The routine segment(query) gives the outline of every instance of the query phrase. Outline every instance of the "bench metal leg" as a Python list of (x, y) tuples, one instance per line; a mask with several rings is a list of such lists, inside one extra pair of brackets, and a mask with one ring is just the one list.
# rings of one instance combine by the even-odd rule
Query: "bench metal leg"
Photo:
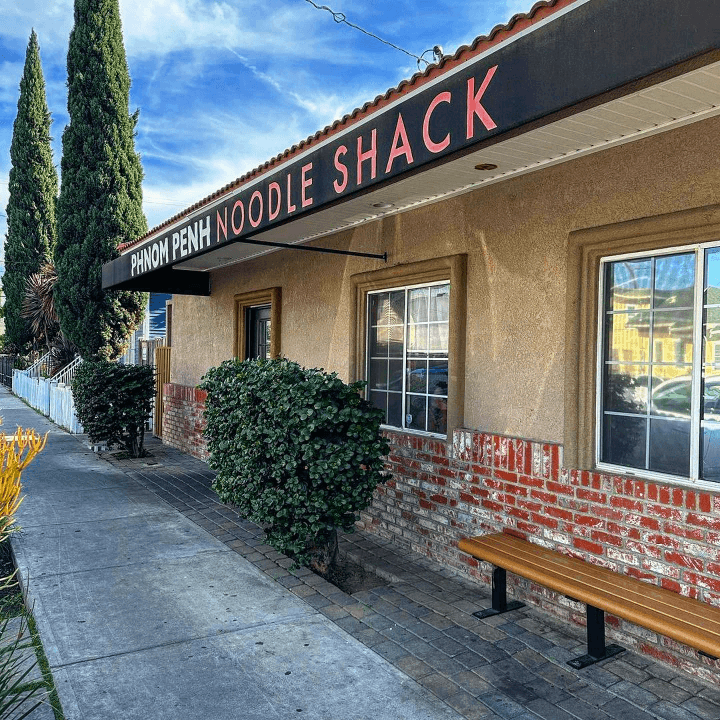
[(506, 572), (504, 568), (495, 567), (493, 571), (492, 582), (492, 607), (488, 609), (475, 612), (473, 615), (481, 619), (501, 614), (524, 607), (524, 603), (517, 601), (507, 601), (506, 588)]
[(624, 651), (624, 648), (616, 644), (606, 645), (605, 640), (605, 634), (604, 611), (587, 604), (586, 608), (587, 626), (587, 654), (574, 659), (566, 663), (576, 669), (581, 669), (595, 663), (612, 657)]

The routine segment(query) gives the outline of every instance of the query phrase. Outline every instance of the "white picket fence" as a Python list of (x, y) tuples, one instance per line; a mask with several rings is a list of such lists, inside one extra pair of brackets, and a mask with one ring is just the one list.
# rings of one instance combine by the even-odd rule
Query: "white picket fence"
[(31, 377), (26, 370), (13, 370), (12, 391), (27, 402), (32, 407), (49, 417), (52, 421), (74, 434), (83, 434), (83, 429), (75, 414), (74, 403), (70, 384), (59, 382), (54, 378)]

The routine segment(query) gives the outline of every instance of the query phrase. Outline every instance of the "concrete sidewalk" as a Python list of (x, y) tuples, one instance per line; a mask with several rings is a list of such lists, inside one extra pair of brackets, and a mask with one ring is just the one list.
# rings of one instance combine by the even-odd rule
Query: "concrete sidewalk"
[(74, 437), (64, 433), (2, 389), (0, 404), (5, 429), (28, 425), (51, 433), (46, 448), (22, 475), (25, 498), (17, 518), (24, 531), (13, 539), (13, 546), (67, 720), (152, 719), (234, 720), (302, 717), (332, 720), (460, 718), (455, 711), (299, 598), (123, 472), (99, 459)]
[(108, 452), (102, 460), (1, 389), (0, 406), (8, 430), (18, 423), (52, 431), (48, 447), (27, 470), (21, 520), (26, 532), (14, 541), (24, 578), (28, 578), (38, 623), (67, 718), (235, 718), (274, 717), (351, 718), (442, 718), (534, 720), (720, 720), (720, 688), (631, 652), (576, 672), (564, 662), (584, 652), (584, 632), (530, 608), (480, 621), (471, 612), (489, 604), (487, 589), (377, 536), (359, 532), (341, 538), (341, 552), (383, 576), (386, 584), (349, 595), (306, 569), (290, 570), (292, 561), (265, 544), (261, 528), (220, 503), (210, 486), (214, 474), (206, 464), (149, 438), (150, 459), (120, 459)]

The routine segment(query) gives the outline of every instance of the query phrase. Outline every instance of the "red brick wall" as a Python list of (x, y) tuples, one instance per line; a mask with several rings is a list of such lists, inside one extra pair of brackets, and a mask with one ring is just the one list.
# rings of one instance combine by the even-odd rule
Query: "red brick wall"
[(163, 434), (162, 441), (202, 460), (207, 460), (208, 454), (203, 434), (204, 426), (204, 420), (203, 415), (207, 393), (197, 388), (171, 383), (163, 385), (164, 408), (163, 413)]
[[(387, 465), (394, 477), (378, 489), (370, 508), (362, 515), (360, 525), (373, 532), (402, 543), (473, 578), (490, 583), (490, 565), (479, 563), (456, 548), (460, 538), (507, 529), (534, 542), (720, 607), (720, 493), (661, 484), (649, 481), (562, 468), (562, 446), (466, 430), (455, 431), (452, 443), (405, 433), (386, 432), (392, 446)], [(206, 393), (195, 388), (168, 383), (164, 388), (163, 442), (207, 460), (202, 418)], [(609, 635), (622, 644), (720, 684), (720, 665), (673, 641), (608, 616)], [(507, 581), (515, 595), (573, 623), (584, 624), (585, 606), (510, 574)]]
[[(392, 448), (388, 461), (394, 478), (378, 490), (370, 510), (363, 514), (362, 525), (378, 534), (401, 541), (417, 551), (488, 583), (491, 569), (456, 549), (459, 538), (507, 529), (534, 542), (720, 607), (720, 493), (666, 485), (648, 481), (562, 468), (562, 446), (464, 430), (455, 432), (453, 443), (399, 433), (388, 433)], [(610, 633), (621, 643), (719, 683), (717, 664), (674, 642), (609, 616)], [(521, 579), (508, 577), (517, 595), (569, 620), (584, 625), (584, 606)]]

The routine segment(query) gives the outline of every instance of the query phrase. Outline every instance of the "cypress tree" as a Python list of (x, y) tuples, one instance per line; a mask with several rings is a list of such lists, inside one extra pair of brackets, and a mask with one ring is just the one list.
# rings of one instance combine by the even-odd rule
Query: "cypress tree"
[(20, 84), (20, 93), (10, 150), (11, 166), (9, 177), (9, 198), (6, 211), (8, 230), (5, 245), (6, 270), (1, 280), (6, 298), (5, 315), (6, 340), (21, 348), (33, 338), (28, 321), (21, 314), (27, 279), (49, 260), (56, 240), (56, 203), (58, 188), (57, 172), (53, 164), (50, 133), (51, 117), (47, 106), (45, 85), (36, 34), (33, 29), (28, 43), (23, 75)]
[(140, 293), (125, 291), (103, 291), (101, 287), (102, 265), (118, 256), (118, 245), (136, 239), (147, 231), (147, 224), (142, 209), (142, 169), (140, 159), (133, 146), (137, 113), (129, 115), (130, 80), (123, 42), (118, 0), (75, 0), (74, 25), (70, 38), (67, 62), (69, 123), (63, 133), (63, 155), (61, 165), (61, 187), (58, 205), (58, 239), (55, 252), (55, 261), (58, 277), (55, 293), (56, 308), (62, 332), (76, 344), (84, 358), (114, 359), (123, 352), (130, 334), (141, 320), (146, 296)]

